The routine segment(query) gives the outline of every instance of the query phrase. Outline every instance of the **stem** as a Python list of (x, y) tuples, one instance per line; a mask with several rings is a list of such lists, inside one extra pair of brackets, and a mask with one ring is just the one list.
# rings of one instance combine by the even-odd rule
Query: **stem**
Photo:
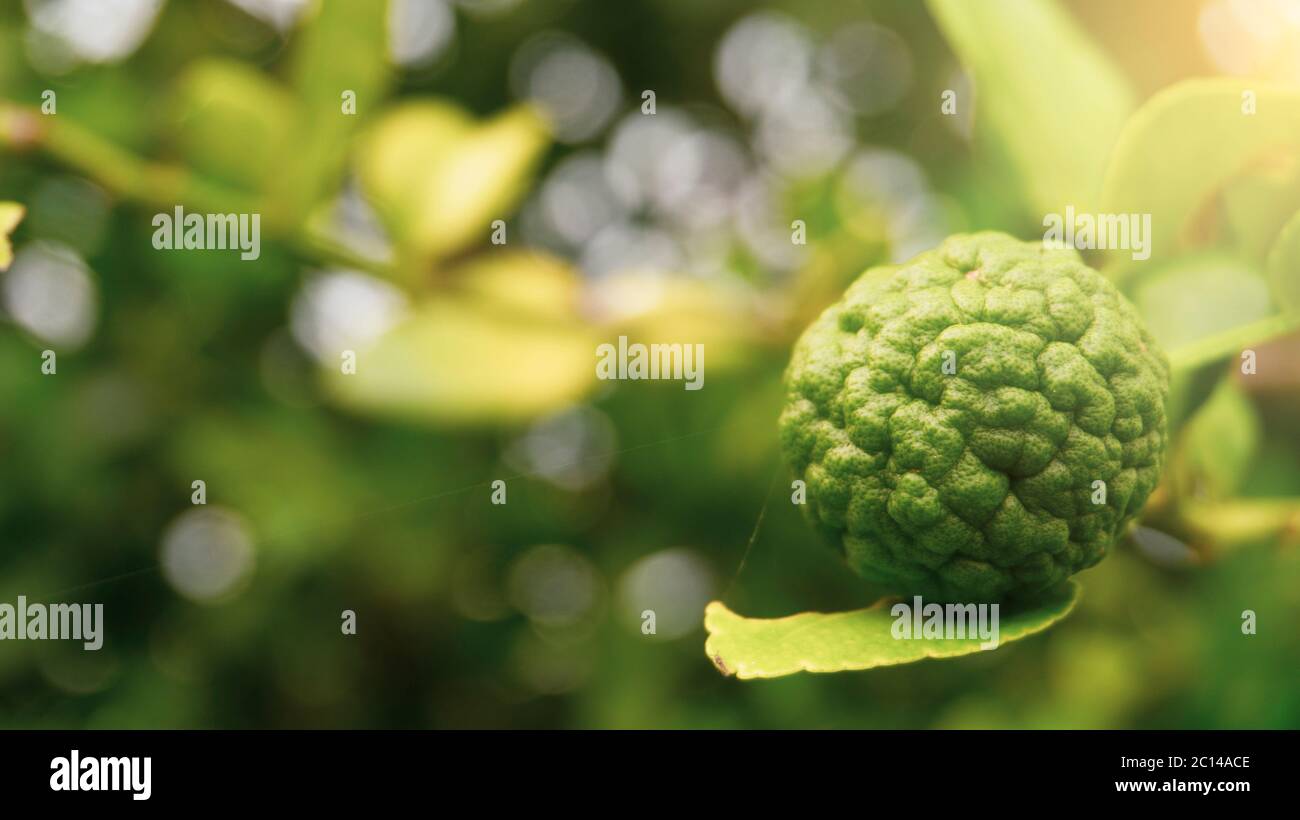
[(1234, 354), (1254, 345), (1259, 345), (1300, 328), (1300, 312), (1273, 316), (1201, 339), (1173, 350), (1169, 354), (1170, 364), (1175, 373), (1189, 371), (1203, 365)]
[[(145, 160), (73, 122), (60, 117), (43, 116), (33, 109), (0, 100), (0, 149), (21, 150), (36, 148), (121, 196), (138, 202), (169, 209), (181, 203), (209, 213), (262, 213), (268, 204), (261, 195), (241, 191), (205, 180), (184, 168)], [(339, 264), (388, 277), (392, 275), (391, 266), (361, 256), (336, 243), (323, 241), (300, 226), (280, 224), (270, 212), (265, 216), (271, 232), (286, 236), (297, 249)]]
[(295, 234), (291, 240), (294, 247), (305, 254), (349, 268), (367, 272), (386, 279), (393, 279), (396, 275), (396, 268), (392, 263), (364, 255), (343, 244), (332, 240), (316, 232), (305, 229)]
[(39, 148), (53, 158), (91, 178), (121, 196), (162, 207), (188, 204), (203, 210), (227, 213), (250, 213), (258, 210), (259, 202), (257, 197), (207, 182), (180, 168), (146, 161), (66, 119), (42, 116), (31, 109), (0, 102), (0, 145), (18, 149)]

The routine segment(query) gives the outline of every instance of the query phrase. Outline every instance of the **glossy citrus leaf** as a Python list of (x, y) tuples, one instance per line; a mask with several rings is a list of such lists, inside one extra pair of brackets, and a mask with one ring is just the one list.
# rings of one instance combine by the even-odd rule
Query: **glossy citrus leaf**
[(1232, 255), (1215, 253), (1200, 255), (1187, 255), (1167, 264), (1158, 265), (1132, 288), (1131, 296), (1152, 334), (1170, 356), (1178, 349), (1269, 317), (1275, 313), (1267, 284), (1254, 265)]
[(392, 77), (386, 63), (387, 35), (387, 1), (376, 2), (323, 2), (313, 4), (302, 27), (293, 40), (292, 89), (300, 110), (292, 150), (285, 158), (284, 167), (274, 179), (272, 194), (276, 210), (295, 223), (305, 218), (320, 201), (328, 197), (339, 185), (348, 160), (349, 141), (357, 124), (384, 104)]
[(263, 191), (281, 170), (292, 141), (299, 105), (288, 91), (264, 73), (238, 61), (213, 59), (200, 61), (190, 66), (178, 82), (172, 115), (176, 141), (188, 166), (211, 179), (252, 191)]
[(9, 237), (22, 219), (25, 213), (24, 207), (16, 203), (8, 202), (0, 202), (0, 270), (7, 269), (13, 259), (12, 248)]
[(451, 270), (446, 277), (459, 291), (488, 300), (500, 309), (532, 318), (562, 322), (578, 320), (583, 284), (577, 272), (564, 260), (538, 250), (501, 249), (475, 255), (467, 262)]
[(1208, 499), (1224, 498), (1236, 493), (1247, 476), (1261, 442), (1263, 433), (1262, 422), (1254, 405), (1241, 387), (1233, 379), (1222, 379), (1212, 395), (1190, 420), (1180, 439), (1173, 472), (1186, 494)]
[(397, 105), (386, 112), (363, 136), (354, 163), (363, 188), (389, 226), (390, 231), (399, 241), (412, 242), (410, 213), (417, 205), (424, 181), (436, 173), (443, 157), (473, 130), (474, 122), (467, 112), (452, 104), (429, 99)]
[[(893, 630), (896, 617), (890, 614), (890, 598), (869, 608), (841, 613), (808, 612), (777, 619), (752, 619), (737, 615), (720, 602), (711, 602), (705, 611), (706, 653), (722, 673), (743, 679), (779, 677), (802, 671), (819, 672), (854, 671), (910, 663), (928, 658), (948, 658), (995, 650), (981, 650), (981, 638), (949, 639), (895, 639)], [(1031, 607), (999, 610), (998, 646), (1043, 631), (1070, 614), (1080, 595), (1079, 583), (1072, 581)]]
[(740, 283), (667, 275), (652, 271), (631, 270), (603, 277), (594, 287), (587, 301), (593, 320), (600, 325), (605, 341), (612, 342), (625, 335), (631, 343), (654, 344), (701, 344), (707, 358), (706, 372), (715, 372), (752, 362), (757, 349), (776, 332), (775, 317), (767, 326), (758, 300), (752, 290)]
[[(1132, 116), (1119, 138), (1103, 184), (1102, 208), (1103, 212), (1150, 214), (1152, 219), (1152, 257), (1167, 256), (1208, 237), (1201, 216), (1213, 197), (1219, 194), (1229, 181), (1277, 153), (1293, 154), (1300, 149), (1300, 90), (1230, 78), (1186, 80), (1156, 94)], [(1254, 114), (1245, 113), (1243, 94), (1254, 94)]]
[(1200, 366), (1238, 354), (1248, 348), (1252, 348), (1300, 330), (1300, 312), (1290, 312), (1282, 314), (1275, 314), (1259, 320), (1200, 338), (1192, 342), (1170, 349), (1168, 356), (1172, 370), (1176, 373), (1187, 373)]
[[(490, 220), (505, 217), (525, 191), (531, 169), (549, 143), (548, 131), (540, 114), (530, 106), (519, 106), (508, 110), (483, 123), (457, 145), (453, 153), (441, 167), (440, 172), (426, 181), (420, 213), (420, 236), (431, 239), (439, 232), (447, 237), (488, 237)], [(442, 251), (453, 246), (444, 237), (433, 243), (433, 249)]]
[(1244, 349), (1257, 346), (1300, 328), (1300, 311), (1278, 312), (1267, 281), (1250, 263), (1231, 255), (1212, 253), (1184, 256), (1147, 274), (1133, 289), (1132, 297), (1152, 333), (1165, 349), (1174, 375), (1188, 374), (1197, 368), (1240, 353)]
[(1120, 72), (1060, 5), (1052, 0), (998, 0), (994, 3), (965, 0), (929, 0), (929, 6), (941, 31), (974, 80), (977, 127), (997, 140), (1013, 164), (1028, 200), (1037, 213), (1060, 213), (1068, 204), (1083, 212), (1093, 208), (1110, 149), (1134, 106), (1133, 94)]
[(386, 114), (364, 137), (356, 162), (362, 186), (399, 244), (418, 260), (432, 260), (489, 239), (493, 219), (504, 219), (524, 192), (532, 167), (550, 142), (545, 125), (535, 110), (525, 106), (513, 108), (481, 124), (451, 105), (424, 101), (404, 105)]
[(356, 94), (357, 112), (374, 108), (381, 101), (378, 97), (392, 78), (386, 63), (388, 1), (369, 2), (323, 2), (314, 4), (293, 44), (292, 82), (298, 98), (302, 100), (309, 111), (315, 114), (328, 114), (329, 118), (348, 117), (341, 108), (342, 92), (351, 91)]
[(1253, 167), (1243, 176), (1230, 182), (1223, 192), (1223, 216), (1231, 232), (1232, 244), (1252, 261), (1262, 261), (1276, 241), (1282, 228), (1300, 207), (1300, 154), (1288, 156), (1281, 153)]
[(518, 422), (561, 408), (582, 398), (595, 380), (595, 343), (583, 325), (535, 320), (480, 300), (447, 296), (429, 300), (370, 346), (356, 351), (356, 374), (344, 374), (338, 362), (327, 370), (326, 386), (340, 404), (367, 414), (439, 425), (490, 425)]

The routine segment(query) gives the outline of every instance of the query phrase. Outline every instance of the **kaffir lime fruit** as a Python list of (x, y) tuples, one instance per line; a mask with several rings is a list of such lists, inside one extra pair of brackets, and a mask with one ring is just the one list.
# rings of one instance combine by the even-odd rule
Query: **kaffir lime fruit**
[(1158, 484), (1166, 443), (1168, 364), (1130, 302), (1070, 249), (1051, 249), (995, 233), (958, 235), (907, 263), (868, 270), (802, 334), (786, 374), (787, 399), (780, 423), (783, 450), (806, 485), (805, 510), (815, 528), (840, 548), (854, 572), (893, 591), (949, 601), (992, 601), (1041, 591), (1100, 561)]

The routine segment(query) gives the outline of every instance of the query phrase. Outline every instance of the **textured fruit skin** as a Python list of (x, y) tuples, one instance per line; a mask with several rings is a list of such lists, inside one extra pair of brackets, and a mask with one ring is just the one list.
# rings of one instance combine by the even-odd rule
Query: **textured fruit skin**
[[(782, 448), (806, 488), (805, 513), (818, 531), (840, 548), (854, 572), (895, 592), (946, 601), (995, 601), (1042, 591), (1101, 560), (1157, 484), (1165, 452), (1169, 366), (1131, 304), (1072, 249), (1051, 249), (994, 232), (955, 236), (906, 264), (869, 269), (802, 334), (786, 374), (787, 399), (780, 421)], [(1105, 481), (1105, 504), (1094, 504), (1094, 481)]]

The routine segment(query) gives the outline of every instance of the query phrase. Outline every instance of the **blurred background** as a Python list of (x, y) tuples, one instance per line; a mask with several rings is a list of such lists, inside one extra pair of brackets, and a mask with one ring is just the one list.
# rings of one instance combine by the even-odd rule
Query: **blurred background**
[[(0, 642), (0, 727), (1300, 727), (1300, 340), (1289, 319), (1300, 298), (1300, 1), (751, 2), (675, 0), (327, 0), (22, 0), (0, 10), (0, 199), (26, 206), (0, 286), (0, 600), (103, 602), (107, 639), (98, 653), (71, 642)], [(1081, 607), (1052, 631), (992, 653), (861, 673), (742, 682), (720, 676), (703, 652), (702, 608), (713, 598), (750, 617), (863, 607), (877, 599), (800, 520), (775, 443), (783, 367), (798, 331), (867, 266), (906, 259), (958, 230), (993, 229), (1041, 237), (1043, 215), (1065, 205), (1154, 213), (1156, 250), (1148, 263), (1088, 254), (1132, 296), (1176, 361), (1171, 464), (1137, 531), (1084, 575)], [(618, 339), (705, 344), (705, 389), (685, 392), (680, 382), (596, 381), (594, 347)], [(152, 217), (180, 205), (192, 212), (261, 213), (261, 253), (154, 250)], [(1226, 95), (1228, 101), (1177, 129), (1149, 111), (1153, 96), (1192, 112)], [(1260, 120), (1243, 119), (1240, 84), (1259, 90)], [(57, 352), (57, 375), (41, 374), (42, 351)], [(356, 612), (357, 635), (341, 634), (341, 611)], [(655, 610), (657, 634), (641, 634), (642, 611)], [(507, 504), (490, 503), (494, 480), (506, 481)], [(1246, 609), (1257, 613), (1257, 635), (1241, 633)], [(347, 350), (357, 352), (356, 375), (339, 372)], [(1238, 354), (1249, 346), (1257, 368), (1245, 375)], [(206, 482), (206, 505), (191, 504), (196, 480)]]

